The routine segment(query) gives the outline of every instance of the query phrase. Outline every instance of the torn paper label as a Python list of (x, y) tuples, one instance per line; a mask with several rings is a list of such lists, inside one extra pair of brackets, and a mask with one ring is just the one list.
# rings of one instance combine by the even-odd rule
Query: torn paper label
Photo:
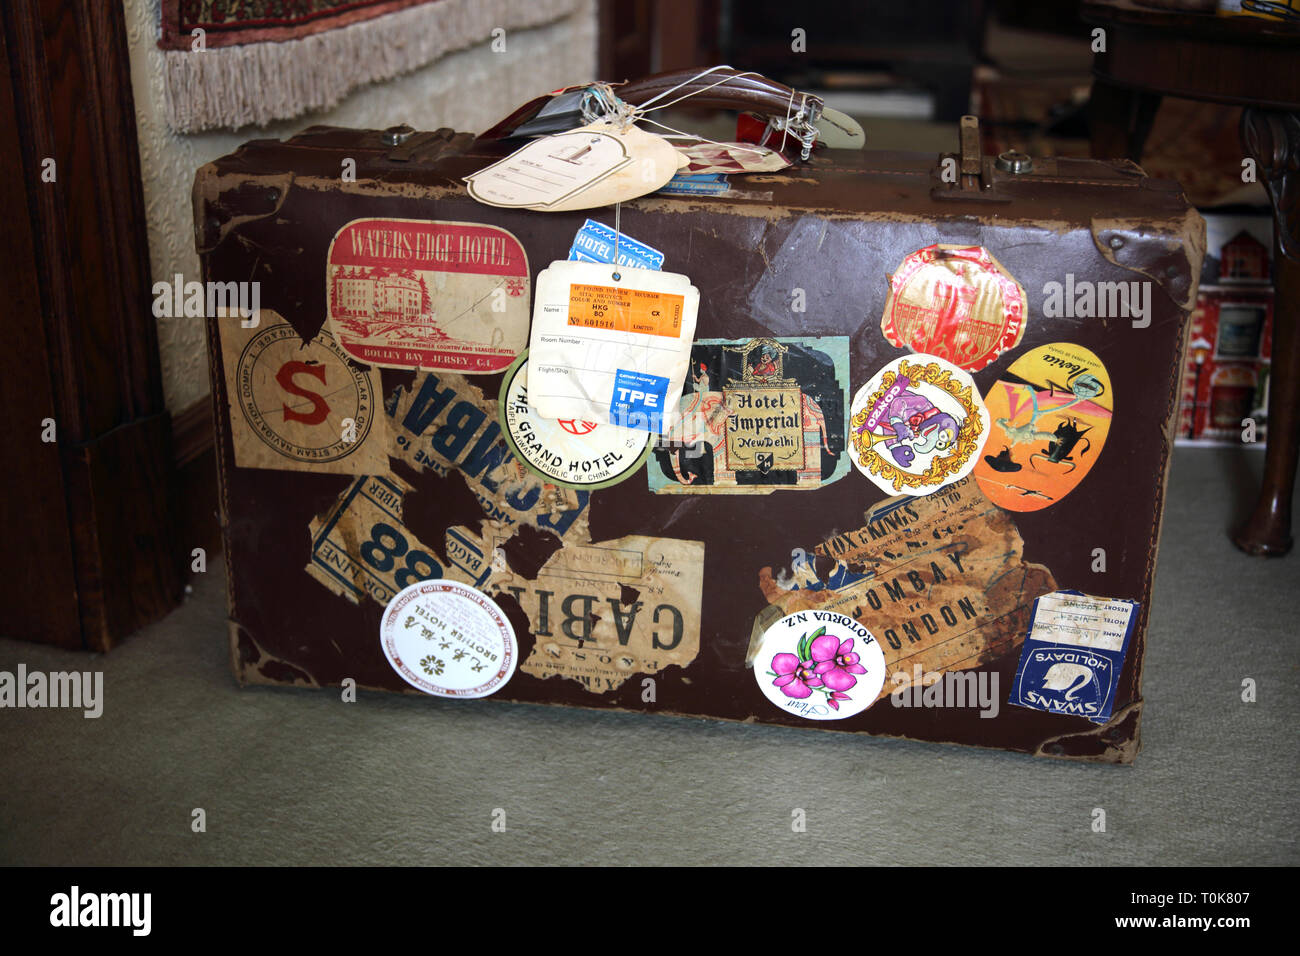
[(353, 363), (328, 332), (323, 330), (308, 342), (275, 312), (263, 309), (257, 327), (245, 328), (236, 316), (218, 318), (235, 465), (239, 467), (355, 474), (382, 472), (388, 469), (387, 421), (382, 409), (380, 377), (375, 369)]
[(687, 387), (679, 402), (678, 420), (655, 444), (655, 458), (647, 469), (650, 490), (660, 494), (766, 494), (775, 490), (814, 489), (842, 478), (849, 471), (849, 456), (844, 452), (849, 380), (848, 337), (736, 340), (698, 340), (691, 350)]
[(484, 585), (490, 575), (490, 564), (483, 555), (477, 568), (468, 550), (457, 564), (444, 565), (429, 546), (415, 537), (403, 522), (403, 501), (410, 487), (394, 476), (358, 478), (329, 512), (310, 521), (311, 556), (306, 572), (333, 593), (357, 604), (366, 595), (385, 607), (399, 591), (420, 580), (447, 577), (478, 586)]
[(1009, 699), (1012, 704), (1059, 715), (1083, 717), (1097, 724), (1106, 723), (1111, 717), (1118, 678), (1122, 669), (1139, 605), (1137, 601), (1093, 597), (1077, 591), (1059, 591), (1037, 598)]
[(526, 468), (511, 451), (502, 432), (498, 400), (487, 398), (481, 389), (456, 373), (427, 372), (416, 376), (411, 388), (396, 391), (389, 399), (390, 429), (393, 443), (392, 456), (420, 471), (429, 470), (441, 477), (457, 471), (478, 499), (486, 518), (512, 526), (523, 524), (550, 532), (562, 539), (586, 540), (585, 522), (578, 523), (587, 506), (588, 491), (557, 486)]
[(498, 579), (495, 586), (515, 597), (529, 618), (536, 645), (520, 669), (539, 678), (559, 677), (577, 681), (595, 695), (616, 689), (636, 674), (654, 674), (672, 665), (686, 667), (699, 653), (704, 550), (702, 542), (640, 536), (630, 536), (594, 544), (570, 544), (555, 552), (533, 580), (508, 574)]
[(761, 569), (758, 584), (771, 605), (755, 619), (747, 664), (753, 662), (760, 636), (779, 617), (802, 610), (826, 610), (844, 614), (865, 625), (879, 642), (887, 663), (886, 687), (895, 691), (911, 685), (913, 674), (971, 669), (992, 662), (1013, 650), (1023, 641), (1033, 599), (1056, 588), (1049, 568), (1023, 560), (1023, 541), (1011, 517), (986, 499), (974, 480), (967, 478), (925, 498), (903, 497), (886, 500), (867, 512), (865, 526), (831, 537), (810, 550), (794, 548), (790, 570)]
[(498, 226), (440, 220), (360, 219), (348, 223), (335, 236), (328, 251), (326, 272), (329, 327), (343, 349), (356, 360), (385, 368), (455, 370), (469, 375), (502, 371), (522, 352), (528, 340), (530, 273), (525, 249), (514, 235)]

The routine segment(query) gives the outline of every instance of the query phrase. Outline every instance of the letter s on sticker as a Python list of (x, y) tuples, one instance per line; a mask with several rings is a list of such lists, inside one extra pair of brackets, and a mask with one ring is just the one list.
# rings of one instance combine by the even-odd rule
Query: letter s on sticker
[(301, 387), (294, 382), (294, 376), (301, 373), (311, 375), (318, 379), (322, 385), (326, 385), (326, 374), (324, 365), (293, 361), (284, 364), (276, 375), (276, 381), (286, 392), (311, 401), (313, 406), (310, 412), (305, 413), (294, 410), (287, 404), (283, 405), (283, 414), (286, 421), (294, 421), (316, 426), (326, 420), (330, 409), (323, 396)]

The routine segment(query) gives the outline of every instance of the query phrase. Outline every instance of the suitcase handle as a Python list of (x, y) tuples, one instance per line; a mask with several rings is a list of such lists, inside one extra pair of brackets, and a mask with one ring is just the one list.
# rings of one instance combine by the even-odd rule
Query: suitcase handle
[(825, 103), (813, 94), (802, 93), (757, 73), (736, 70), (728, 66), (719, 66), (704, 71), (692, 69), (665, 72), (613, 86), (619, 98), (634, 106), (651, 105), (658, 107), (685, 101), (686, 105), (754, 112), (768, 118), (773, 128), (787, 132), (802, 143), (802, 159), (807, 160), (819, 133), (813, 124), (821, 114)]
[(690, 97), (687, 105), (752, 111), (768, 117), (782, 118), (796, 114), (801, 106), (812, 111), (814, 120), (823, 106), (822, 99), (811, 94), (803, 94), (773, 80), (755, 73), (738, 71), (729, 67), (717, 67), (707, 71), (689, 69), (660, 73), (616, 86), (617, 95), (626, 102), (639, 106), (672, 90), (658, 106)]

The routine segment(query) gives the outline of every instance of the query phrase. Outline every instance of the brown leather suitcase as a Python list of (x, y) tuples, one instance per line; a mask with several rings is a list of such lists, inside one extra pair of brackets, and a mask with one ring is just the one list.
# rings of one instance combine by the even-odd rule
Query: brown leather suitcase
[[(546, 452), (520, 451), (532, 432), (512, 384), (522, 344), (502, 334), (478, 345), (458, 341), (450, 314), (490, 324), (488, 295), (517, 328), (543, 268), (567, 258), (587, 219), (614, 226), (613, 208), (551, 213), (478, 204), (462, 181), (520, 145), (458, 133), (311, 128), (284, 142), (258, 139), (199, 170), (194, 189), (196, 239), (208, 283), (259, 283), (257, 326), (233, 313), (208, 317), (227, 567), (231, 664), (241, 682), (419, 692), (380, 641), (387, 603), (418, 581), (458, 581), (485, 593), (516, 636), (516, 656), (492, 694), (499, 699), (790, 725), (1008, 749), (1047, 756), (1129, 763), (1138, 751), (1142, 664), (1187, 325), (1203, 252), (1203, 225), (1175, 183), (1151, 179), (1131, 163), (979, 155), (977, 126), (966, 123), (960, 153), (949, 156), (823, 149), (779, 172), (712, 178), (717, 195), (655, 193), (620, 205), (621, 235), (663, 252), (663, 271), (687, 275), (701, 299), (679, 424), (597, 480), (545, 471)], [(921, 396), (916, 414), (896, 393), (934, 381), (959, 398), (959, 379), (936, 374), (935, 354), (967, 371), (988, 413), (969, 417), (955, 440), (971, 470), (935, 491), (903, 465), (947, 398)], [(426, 323), (420, 348), (381, 345), (405, 308)], [(429, 655), (403, 665), (434, 675), (448, 653), (427, 632)], [(1123, 645), (1108, 655), (1068, 635), (1109, 630)], [(593, 467), (610, 469), (604, 446)]]

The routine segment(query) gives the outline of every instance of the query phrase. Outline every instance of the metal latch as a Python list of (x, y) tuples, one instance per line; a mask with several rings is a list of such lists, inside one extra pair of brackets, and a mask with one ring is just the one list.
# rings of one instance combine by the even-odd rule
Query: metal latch
[[(1009, 197), (1002, 196), (995, 188), (995, 163), (992, 157), (983, 156), (979, 120), (973, 114), (961, 117), (959, 128), (960, 154), (940, 154), (938, 168), (932, 173), (938, 181), (931, 191), (931, 198), (938, 200), (948, 200), (1010, 203)], [(1032, 161), (1026, 154), (1010, 151), (998, 157), (996, 168), (1012, 175), (1032, 170)]]

